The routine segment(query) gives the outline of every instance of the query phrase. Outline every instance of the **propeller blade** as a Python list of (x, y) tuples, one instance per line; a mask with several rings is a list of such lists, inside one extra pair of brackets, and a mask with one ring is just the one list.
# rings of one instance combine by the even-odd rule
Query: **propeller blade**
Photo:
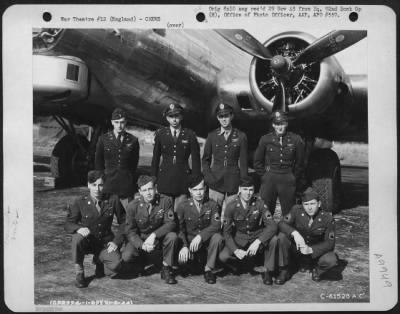
[(272, 55), (267, 48), (263, 46), (260, 42), (247, 32), (241, 29), (217, 29), (216, 32), (223, 37), (228, 41), (237, 47), (253, 56), (266, 60), (270, 60), (273, 56)]
[(319, 61), (336, 53), (343, 50), (348, 47), (356, 43), (362, 39), (367, 36), (367, 31), (351, 30), (337, 30), (329, 33), (318, 39), (312, 43), (301, 52), (293, 62), (293, 65), (297, 66), (296, 65), (304, 63), (310, 63), (314, 62)]
[(288, 113), (288, 101), (286, 95), (286, 89), (284, 84), (282, 80), (279, 80), (279, 84), (275, 95), (273, 107), (272, 112), (278, 111), (282, 111)]

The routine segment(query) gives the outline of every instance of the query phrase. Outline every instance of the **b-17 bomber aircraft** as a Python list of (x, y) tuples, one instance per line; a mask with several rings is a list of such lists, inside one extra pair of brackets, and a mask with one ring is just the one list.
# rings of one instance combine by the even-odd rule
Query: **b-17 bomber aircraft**
[[(123, 108), (128, 114), (128, 123), (154, 129), (166, 124), (162, 112), (170, 103), (179, 102), (185, 109), (185, 125), (191, 128), (201, 137), (206, 137), (208, 132), (217, 125), (214, 112), (219, 103), (228, 103), (233, 106), (235, 116), (234, 125), (246, 133), (249, 141), (249, 154), (251, 158), (261, 136), (268, 132), (271, 113), (280, 109), (288, 113), (290, 130), (301, 135), (305, 142), (306, 169), (307, 181), (320, 191), (325, 209), (334, 212), (338, 210), (340, 199), (341, 171), (338, 157), (331, 149), (316, 147), (314, 139), (367, 141), (367, 75), (346, 75), (334, 55), (365, 38), (368, 32), (360, 30), (335, 30), (318, 39), (308, 33), (293, 31), (280, 33), (261, 43), (245, 30), (237, 29), (194, 30), (138, 29), (33, 29), (33, 85), (34, 115), (53, 116), (68, 134), (57, 143), (54, 149), (52, 164), (53, 175), (59, 178), (84, 175), (93, 162), (96, 143), (100, 135), (107, 130), (112, 110), (117, 107)], [(94, 130), (89, 139), (75, 134), (74, 125), (89, 124)]]

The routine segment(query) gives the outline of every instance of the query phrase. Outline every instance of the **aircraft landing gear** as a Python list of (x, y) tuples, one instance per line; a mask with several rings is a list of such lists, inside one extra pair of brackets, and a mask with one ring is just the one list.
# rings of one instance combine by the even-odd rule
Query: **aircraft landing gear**
[(335, 152), (328, 148), (314, 150), (310, 155), (307, 168), (307, 176), (312, 184), (312, 186), (319, 194), (322, 205), (321, 206), (323, 210), (330, 212), (333, 214), (339, 212), (342, 195), (341, 188), (341, 168), (339, 158)]
[(70, 121), (66, 122), (63, 118), (56, 116), (52, 116), (62, 128), (66, 131), (67, 135), (63, 136), (54, 147), (51, 158), (51, 172), (52, 176), (55, 180), (55, 188), (86, 184), (87, 178), (87, 171), (91, 168), (93, 163), (90, 157), (91, 146), (86, 136), (76, 133), (73, 123)]
[[(51, 172), (52, 176), (55, 180), (55, 187), (64, 187), (74, 185), (80, 185), (85, 183), (89, 165), (86, 151), (89, 145), (89, 141), (82, 135), (73, 136), (68, 134), (61, 138), (55, 146), (52, 153), (51, 160)], [(79, 144), (76, 142), (79, 141)]]

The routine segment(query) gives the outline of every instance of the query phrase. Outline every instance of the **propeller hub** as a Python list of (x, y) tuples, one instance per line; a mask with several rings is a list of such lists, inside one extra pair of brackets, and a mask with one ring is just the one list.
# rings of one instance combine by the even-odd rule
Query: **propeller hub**
[(288, 59), (281, 55), (276, 55), (272, 58), (271, 63), (271, 67), (274, 72), (278, 75), (283, 75), (288, 73), (290, 69), (290, 62)]

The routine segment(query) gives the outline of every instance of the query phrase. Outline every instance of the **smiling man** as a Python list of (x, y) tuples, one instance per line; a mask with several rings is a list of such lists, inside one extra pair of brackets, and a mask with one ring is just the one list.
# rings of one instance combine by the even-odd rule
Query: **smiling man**
[(281, 111), (277, 111), (273, 113), (272, 124), (273, 132), (267, 134), (261, 137), (254, 158), (254, 169), (261, 178), (260, 195), (272, 213), (275, 213), (276, 199), (279, 197), (283, 216), (287, 214), (295, 203), (296, 183), (303, 176), (304, 160), (304, 144), (300, 136), (294, 133), (287, 131), (288, 125), (288, 117), (286, 113)]
[(254, 183), (252, 177), (246, 177), (241, 180), (239, 188), (239, 194), (234, 201), (230, 202), (227, 206), (223, 226), (223, 233), (225, 241), (225, 246), (219, 256), (221, 262), (226, 263), (238, 261), (245, 261), (249, 264), (254, 264), (256, 255), (263, 254), (265, 271), (262, 276), (263, 283), (270, 286), (272, 282), (271, 272), (275, 271), (275, 263), (277, 247), (276, 235), (277, 231), (277, 225), (274, 221), (272, 215), (262, 200), (254, 197)]
[(152, 259), (157, 251), (162, 252), (162, 263), (161, 278), (168, 284), (177, 284), (172, 266), (178, 265), (175, 259), (177, 254), (178, 244), (178, 240), (177, 235), (174, 231), (176, 226), (171, 198), (156, 193), (154, 178), (146, 175), (141, 175), (138, 180), (138, 184), (140, 197), (134, 200), (128, 204), (127, 211), (125, 231), (128, 242), (122, 254), (122, 258), (125, 264), (141, 262), (143, 270), (148, 261)]
[[(321, 280), (321, 275), (338, 263), (337, 255), (333, 252), (335, 244), (335, 223), (331, 213), (322, 211), (320, 207), (321, 205), (318, 194), (309, 187), (303, 194), (302, 199), (302, 205), (295, 205), (279, 224), (279, 230), (281, 231), (278, 236), (279, 240), (279, 266), (281, 270), (277, 279), (281, 285), (288, 279), (287, 266), (291, 263), (296, 263), (299, 268), (300, 272), (304, 272), (311, 268), (312, 270), (312, 280), (317, 282)], [(290, 260), (290, 256), (294, 256), (294, 260)], [(292, 255), (289, 254), (292, 250)]]

